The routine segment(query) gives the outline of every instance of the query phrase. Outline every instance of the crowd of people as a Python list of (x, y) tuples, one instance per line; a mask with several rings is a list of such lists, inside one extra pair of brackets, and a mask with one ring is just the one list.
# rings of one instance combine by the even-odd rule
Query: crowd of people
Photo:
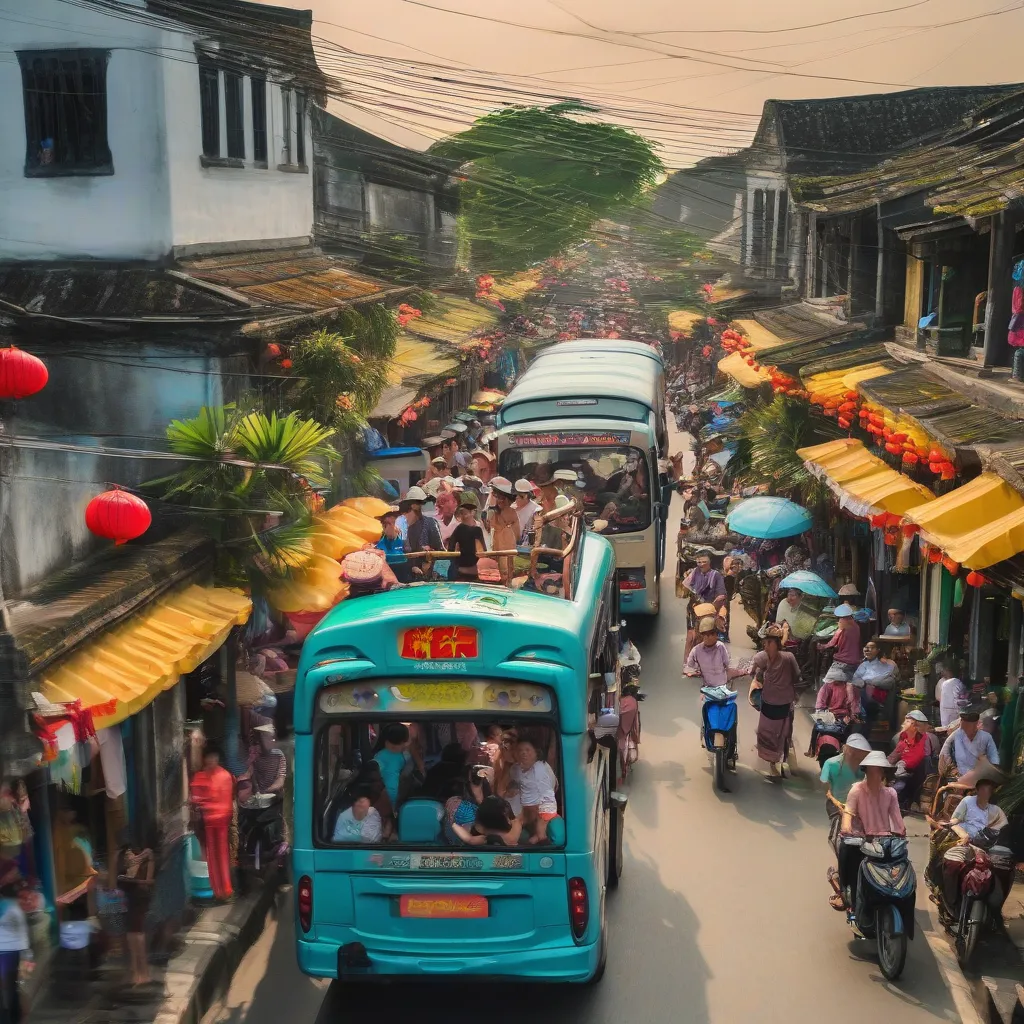
[(327, 808), (325, 840), (338, 844), (369, 844), (416, 841), (464, 846), (493, 845), (537, 845), (563, 842), (563, 835), (550, 833), (561, 807), (556, 733), (547, 725), (525, 730), (505, 722), (478, 723), (456, 719), (450, 722), (392, 722), (379, 727), (336, 726), (330, 732), (331, 779), (323, 800)]

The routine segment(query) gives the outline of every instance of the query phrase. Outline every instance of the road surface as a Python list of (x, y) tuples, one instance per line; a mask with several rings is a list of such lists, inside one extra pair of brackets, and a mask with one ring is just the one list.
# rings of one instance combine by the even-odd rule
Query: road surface
[[(673, 596), (674, 559), (670, 559), (659, 620), (630, 626), (643, 657), (642, 680), (649, 699), (642, 705), (641, 759), (631, 777), (626, 836), (627, 858), (621, 886), (609, 899), (610, 957), (604, 982), (591, 989), (517, 986), (395, 985), (353, 991), (306, 978), (295, 967), (290, 903), (254, 947), (240, 967), (217, 1024), (306, 1024), (336, 1022), (483, 1024), (619, 1024), (636, 1020), (651, 1024), (774, 1024), (780, 1022), (846, 1024), (898, 1020), (902, 1024), (961, 1020), (927, 938), (934, 929), (923, 890), (918, 893), (917, 931), (902, 980), (893, 986), (882, 978), (870, 943), (854, 940), (842, 916), (829, 908), (825, 872), (831, 861), (822, 793), (809, 758), (796, 778), (774, 783), (761, 778), (753, 745), (756, 714), (742, 701), (739, 727), (740, 765), (730, 794), (717, 794), (700, 741), (696, 682), (680, 678), (685, 622), (683, 604)], [(751, 655), (743, 629), (748, 622), (737, 602), (733, 614), (734, 662)], [(805, 749), (809, 731), (805, 715), (798, 713), (798, 749)], [(923, 838), (927, 829), (921, 819), (908, 819), (909, 832)], [(670, 556), (679, 514), (678, 499), (670, 528)], [(925, 843), (914, 843), (920, 876)]]

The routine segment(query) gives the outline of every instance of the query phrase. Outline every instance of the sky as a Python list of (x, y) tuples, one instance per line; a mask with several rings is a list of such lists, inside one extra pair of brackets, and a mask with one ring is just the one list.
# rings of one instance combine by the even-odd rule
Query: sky
[(1005, 83), (1024, 80), (1024, 68), (1017, 70), (1024, 31), (1024, 0), (775, 0), (771, 3), (740, 0), (696, 4), (687, 0), (286, 0), (275, 0), (279, 5), (314, 9), (314, 40), (322, 69), (339, 80), (348, 95), (331, 103), (332, 111), (383, 137), (418, 149), (464, 126), (476, 116), (509, 102), (548, 102), (575, 97), (600, 108), (600, 117), (630, 125), (658, 144), (662, 159), (670, 167), (686, 166), (703, 157), (737, 149), (749, 142), (765, 99), (813, 98), (881, 92), (926, 86)]

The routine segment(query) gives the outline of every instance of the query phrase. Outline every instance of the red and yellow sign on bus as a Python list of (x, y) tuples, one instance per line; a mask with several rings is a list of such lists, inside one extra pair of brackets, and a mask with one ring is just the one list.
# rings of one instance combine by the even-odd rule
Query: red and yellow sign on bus
[(400, 639), (400, 652), (403, 659), (422, 661), (465, 659), (471, 659), (479, 657), (478, 633), (474, 628), (462, 626), (424, 626), (404, 631)]

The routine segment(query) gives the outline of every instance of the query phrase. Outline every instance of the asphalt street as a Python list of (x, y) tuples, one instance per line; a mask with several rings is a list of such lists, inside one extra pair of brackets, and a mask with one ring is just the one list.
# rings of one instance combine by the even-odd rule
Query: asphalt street
[[(642, 707), (641, 757), (628, 784), (627, 861), (620, 888), (610, 896), (610, 956), (604, 982), (590, 989), (497, 985), (404, 985), (352, 989), (312, 981), (295, 967), (290, 902), (250, 952), (237, 973), (219, 1021), (246, 1024), (378, 1021), (561, 1024), (621, 1024), (626, 1021), (732, 1024), (827, 1021), (837, 1024), (894, 1019), (909, 1024), (962, 1019), (932, 947), (941, 948), (923, 889), (918, 892), (917, 932), (902, 980), (886, 983), (874, 958), (874, 944), (854, 939), (842, 916), (829, 908), (826, 870), (831, 861), (823, 799), (813, 762), (805, 758), (797, 776), (778, 783), (763, 779), (753, 747), (756, 713), (742, 702), (739, 727), (740, 764), (729, 795), (716, 792), (699, 736), (697, 684), (680, 676), (685, 624), (684, 605), (674, 597), (672, 541), (659, 618), (630, 626), (642, 655), (642, 680), (649, 697)], [(743, 630), (747, 621), (736, 602), (733, 615), (733, 663), (751, 656)], [(908, 820), (919, 870), (923, 867), (926, 826), (921, 818)], [(798, 750), (808, 742), (806, 715), (798, 714)], [(677, 498), (669, 531), (674, 539), (679, 510)]]

